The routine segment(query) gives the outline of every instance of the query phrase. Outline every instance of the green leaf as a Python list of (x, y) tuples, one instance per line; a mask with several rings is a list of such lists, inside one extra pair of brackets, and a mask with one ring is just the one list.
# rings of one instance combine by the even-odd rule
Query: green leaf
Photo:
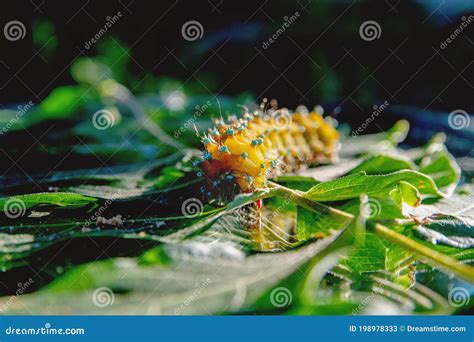
[(302, 171), (301, 170), (301, 175), (308, 177), (314, 178), (318, 183), (325, 182), (336, 179), (340, 177), (345, 175), (362, 162), (365, 159), (359, 158), (356, 159), (352, 158), (343, 159), (341, 158), (334, 164), (318, 166), (318, 167)]
[(389, 194), (390, 196), (399, 207), (402, 207), (404, 203), (408, 204), (409, 206), (416, 207), (420, 205), (421, 201), (421, 196), (417, 188), (409, 183), (404, 181), (400, 181), (395, 189), (392, 190)]
[(472, 203), (472, 195), (454, 194), (449, 198), (439, 200), (431, 204), (424, 204), (417, 208), (411, 208), (407, 211), (406, 216), (415, 218), (413, 224), (416, 224), (415, 229), (420, 236), (434, 245), (443, 244), (463, 249), (474, 247), (474, 203)]
[(35, 106), (31, 102), (24, 106), (19, 106), (18, 111), (8, 110), (0, 110), (0, 125), (2, 122), (5, 129), (0, 130), (1, 134), (29, 127), (46, 121), (57, 120), (71, 119), (72, 115), (78, 112), (83, 107), (86, 102), (96, 98), (94, 92), (80, 86), (62, 86), (54, 89), (39, 105)]
[(283, 176), (278, 176), (274, 181), (280, 184), (282, 184), (292, 189), (297, 190), (306, 191), (313, 187), (314, 186), (319, 183), (315, 178), (307, 176), (287, 175), (281, 175)]
[(382, 196), (388, 193), (395, 188), (400, 181), (404, 181), (414, 186), (423, 194), (439, 197), (443, 195), (437, 188), (435, 184), (431, 178), (419, 172), (407, 170), (400, 171), (385, 175), (368, 175), (364, 172), (347, 176), (334, 180), (318, 184), (305, 193), (305, 197), (315, 201), (336, 201), (349, 199), (358, 197), (362, 194)]
[(425, 243), (421, 243), (418, 239), (412, 238), (412, 234), (409, 232), (410, 227), (404, 227), (402, 232), (399, 232), (394, 229), (391, 229), (378, 223), (371, 223), (370, 226), (371, 230), (384, 239), (404, 248), (405, 250), (413, 252), (420, 257), (428, 259), (433, 264), (440, 267), (446, 271), (455, 274), (462, 279), (471, 282), (474, 278), (474, 267), (458, 262), (456, 258), (453, 258), (439, 250), (432, 247)]
[(447, 193), (452, 193), (460, 179), (461, 171), (456, 161), (452, 155), (444, 149), (442, 151), (425, 156), (421, 161), (419, 171), (432, 177), (438, 187), (443, 189), (446, 188)]
[(394, 126), (386, 132), (366, 135), (355, 135), (341, 139), (342, 146), (341, 148), (340, 155), (344, 158), (377, 153), (393, 151), (395, 146), (404, 140), (405, 140), (409, 130), (409, 123), (405, 120), (397, 121)]
[(51, 57), (55, 53), (59, 43), (54, 24), (52, 21), (44, 19), (36, 19), (32, 24), (32, 38), (33, 42), (37, 49), (39, 49), (44, 57)]
[[(364, 282), (372, 283), (371, 276), (376, 272), (386, 273), (385, 275), (395, 281), (406, 268), (410, 264), (406, 262), (411, 259), (413, 253), (402, 248), (381, 238), (372, 232), (367, 232), (362, 243), (357, 246), (338, 266), (350, 271), (349, 277), (355, 282), (354, 286), (364, 286)], [(375, 199), (362, 196), (365, 201), (361, 204), (359, 200), (350, 202), (351, 208), (345, 205), (345, 209), (350, 209), (354, 215), (367, 220), (372, 220), (376, 217), (381, 217), (380, 213), (385, 208)]]
[(40, 104), (37, 109), (41, 120), (61, 119), (68, 118), (80, 108), (84, 105), (84, 104), (91, 96), (83, 87), (77, 86), (62, 86), (54, 89)]
[(445, 216), (449, 216), (457, 218), (462, 221), (465, 221), (474, 226), (474, 209), (473, 194), (454, 194), (447, 198), (442, 198), (428, 202), (428, 200), (420, 206), (415, 208), (411, 208), (407, 214), (410, 216), (420, 218), (418, 219), (431, 218), (436, 219)]
[(123, 83), (129, 75), (128, 65), (130, 61), (130, 48), (123, 44), (119, 39), (115, 37), (110, 36), (100, 40), (97, 45), (97, 48), (99, 52), (99, 56), (97, 58), (99, 61), (107, 65), (112, 71), (114, 79), (118, 81)]
[(77, 58), (70, 69), (72, 77), (79, 83), (84, 83), (89, 85), (96, 86), (102, 81), (113, 77), (112, 71), (107, 65), (100, 62), (96, 59), (86, 58)]
[(27, 119), (31, 113), (28, 113), (28, 110), (33, 111), (33, 102), (31, 102), (26, 105), (29, 106), (24, 108), (29, 108), (31, 109), (26, 109), (26, 118), (21, 109), (17, 111), (8, 109), (4, 109), (0, 110), (0, 135), (6, 134), (6, 133), (24, 129), (26, 127), (28, 127), (31, 120), (27, 120)]
[[(369, 205), (367, 210), (369, 211), (365, 215), (372, 220), (382, 220), (399, 219), (404, 218), (401, 207), (389, 196), (383, 197), (370, 197), (368, 200)], [(357, 199), (353, 199), (341, 204), (336, 207), (344, 212), (357, 216), (360, 211), (360, 201)]]
[[(20, 313), (63, 314), (67, 312), (77, 314), (124, 314), (132, 312), (136, 314), (208, 314), (241, 312), (253, 308), (256, 301), (263, 296), (267, 296), (267, 291), (292, 275), (303, 276), (299, 271), (308, 263), (317, 259), (339, 241), (337, 235), (289, 252), (266, 254), (258, 254), (245, 257), (231, 246), (219, 243), (207, 244), (192, 241), (177, 245), (165, 246), (164, 250), (170, 259), (168, 265), (140, 265), (133, 259), (115, 259), (87, 264), (71, 270), (43, 290), (34, 294), (19, 296), (15, 302), (6, 306), (6, 314)], [(94, 305), (94, 290), (105, 287), (115, 292), (112, 305), (101, 307)], [(0, 306), (10, 298), (0, 299)]]
[(177, 181), (185, 176), (185, 173), (180, 169), (174, 166), (171, 166), (163, 168), (162, 173), (156, 180), (153, 185), (158, 188), (162, 188), (169, 185), (173, 184)]
[[(18, 223), (12, 220), (13, 224), (3, 227), (0, 231), (0, 267), (4, 270), (21, 265), (12, 262), (36, 257), (34, 253), (45, 249), (55, 244), (59, 244), (67, 240), (85, 238), (91, 239), (111, 237), (118, 239), (126, 239), (148, 241), (159, 243), (166, 241), (170, 241), (173, 234), (188, 227), (206, 227), (216, 220), (212, 215), (217, 215), (218, 211), (204, 212), (196, 218), (176, 217), (152, 217), (148, 216), (140, 219), (125, 219), (122, 227), (97, 227), (95, 216), (100, 210), (86, 218), (70, 220), (52, 218), (48, 220), (28, 217), (33, 223)], [(180, 241), (176, 236), (173, 241)]]
[(297, 212), (297, 234), (298, 240), (303, 241), (313, 238), (319, 238), (329, 236), (346, 227), (352, 221), (344, 217), (340, 217), (320, 212), (311, 211), (302, 207), (298, 207)]
[(348, 173), (349, 174), (353, 174), (365, 171), (368, 175), (383, 174), (389, 173), (405, 169), (414, 169), (415, 167), (414, 163), (409, 159), (405, 157), (401, 156), (397, 156), (382, 154), (378, 154), (380, 155), (373, 156), (366, 159)]
[(348, 267), (353, 271), (359, 274), (366, 273), (372, 273), (376, 271), (382, 271), (394, 272), (399, 270), (399, 267), (403, 267), (403, 265), (399, 265), (400, 261), (404, 260), (410, 257), (413, 254), (401, 248), (382, 239), (378, 236), (372, 233), (367, 233), (365, 239), (364, 245), (353, 251), (341, 264)]
[(419, 234), (430, 242), (435, 245), (440, 243), (454, 247), (463, 249), (466, 248), (474, 248), (474, 234), (472, 231), (468, 232), (460, 232), (459, 225), (455, 223), (457, 222), (445, 220), (447, 221), (439, 221), (435, 223), (430, 224), (426, 226), (417, 226), (414, 228)]
[(183, 241), (183, 240), (195, 235), (200, 234), (210, 228), (212, 223), (234, 210), (242, 207), (247, 204), (254, 202), (258, 200), (273, 196), (279, 189), (271, 189), (269, 190), (265, 190), (255, 191), (252, 193), (238, 195), (224, 208), (215, 214), (204, 219), (194, 224), (169, 235), (163, 238), (163, 242), (174, 244)]
[[(116, 200), (121, 201), (122, 207), (138, 199), (131, 198), (127, 199), (125, 195), (135, 195), (124, 191), (125, 198), (117, 199), (117, 188), (115, 194), (112, 189), (108, 200), (95, 203), (100, 207), (96, 213), (90, 213), (85, 216), (71, 220), (66, 220), (54, 217), (55, 212), (54, 208), (48, 209), (54, 216), (46, 221), (40, 217), (21, 217), (24, 222), (8, 220), (9, 227), (4, 227), (8, 234), (2, 233), (2, 242), (0, 246), (0, 252), (3, 269), (15, 266), (12, 261), (31, 256), (35, 252), (67, 239), (86, 237), (92, 238), (103, 237), (113, 237), (125, 239), (146, 240), (162, 243), (178, 243), (192, 236), (201, 235), (212, 228), (214, 223), (218, 220), (222, 223), (226, 215), (232, 215), (234, 210), (260, 199), (271, 195), (271, 191), (264, 191), (238, 196), (227, 207), (214, 209), (203, 208), (203, 212), (195, 217), (186, 217), (179, 211), (176, 216), (162, 217), (143, 215), (143, 209), (140, 209), (141, 216), (139, 219), (126, 217), (122, 227), (95, 227), (98, 213), (102, 216), (110, 217), (106, 209), (113, 206), (112, 203)], [(97, 198), (71, 193), (45, 193), (11, 197), (25, 209), (45, 205), (55, 205), (67, 208), (76, 208), (91, 202), (96, 202)], [(181, 193), (180, 187), (156, 190), (158, 196), (164, 192), (169, 197)], [(6, 205), (8, 199), (2, 199), (1, 205)], [(252, 246), (252, 240), (248, 245)]]
[(97, 202), (97, 198), (94, 198), (73, 193), (66, 193), (58, 192), (56, 193), (40, 193), (21, 195), (13, 196), (5, 198), (0, 198), (0, 206), (3, 210), (4, 213), (8, 212), (10, 206), (16, 203), (19, 207), (23, 207), (23, 210), (39, 206), (55, 206), (71, 208), (79, 208), (91, 203)]

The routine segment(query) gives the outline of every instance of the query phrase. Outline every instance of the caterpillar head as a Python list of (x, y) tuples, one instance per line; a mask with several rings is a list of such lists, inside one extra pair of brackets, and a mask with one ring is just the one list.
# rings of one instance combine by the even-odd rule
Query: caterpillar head
[(204, 147), (201, 160), (196, 162), (208, 178), (215, 181), (221, 178), (236, 183), (242, 192), (247, 192), (266, 187), (268, 179), (282, 172), (293, 172), (300, 168), (313, 165), (329, 160), (336, 155), (339, 135), (335, 128), (322, 117), (322, 108), (318, 107), (315, 111), (309, 113), (303, 109), (291, 114), (287, 109), (272, 110), (267, 112), (257, 111), (252, 114), (246, 112), (241, 119), (231, 115), (226, 122), (222, 119), (215, 119), (213, 127), (203, 134), (199, 134)]

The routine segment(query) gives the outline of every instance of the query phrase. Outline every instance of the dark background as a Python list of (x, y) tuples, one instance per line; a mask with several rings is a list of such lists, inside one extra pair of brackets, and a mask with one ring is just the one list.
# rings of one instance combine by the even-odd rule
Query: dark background
[[(39, 102), (55, 87), (73, 82), (68, 70), (76, 57), (97, 55), (97, 44), (88, 50), (83, 46), (106, 23), (106, 17), (121, 11), (123, 17), (105, 34), (130, 47), (127, 67), (131, 76), (124, 83), (144, 85), (146, 75), (169, 76), (196, 87), (201, 92), (235, 95), (249, 90), (258, 100), (264, 97), (277, 98), (281, 105), (293, 107), (301, 103), (312, 106), (322, 101), (351, 108), (353, 115), (366, 113), (367, 109), (386, 100), (392, 104), (413, 105), (422, 108), (450, 111), (458, 107), (471, 112), (474, 107), (472, 99), (473, 89), (474, 25), (470, 25), (444, 51), (439, 45), (461, 24), (462, 16), (473, 15), (473, 1), (325, 1), (309, 0), (287, 1), (140, 1), (136, 0), (106, 1), (20, 1), (3, 2), (0, 26), (11, 20), (21, 20), (27, 28), (26, 38), (12, 43), (1, 37), (0, 58), (0, 103)], [(203, 38), (190, 43), (181, 36), (181, 27), (187, 20), (198, 20), (204, 28)], [(368, 20), (376, 20), (382, 28), (381, 38), (367, 42), (359, 37), (359, 25)], [(284, 23), (284, 17), (293, 15), (297, 10), (301, 16), (266, 50), (261, 45)], [(46, 19), (53, 27), (43, 32), (46, 37), (35, 37), (34, 30)]]

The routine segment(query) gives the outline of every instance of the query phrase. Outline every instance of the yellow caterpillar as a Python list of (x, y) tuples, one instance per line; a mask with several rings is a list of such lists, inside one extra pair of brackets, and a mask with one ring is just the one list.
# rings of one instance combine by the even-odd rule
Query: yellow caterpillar
[(205, 148), (201, 160), (195, 162), (202, 170), (207, 177), (214, 180), (223, 177), (227, 180), (235, 182), (244, 193), (267, 186), (267, 179), (282, 172), (291, 172), (303, 167), (309, 166), (329, 161), (335, 157), (337, 153), (339, 135), (334, 126), (323, 118), (323, 109), (318, 105), (312, 113), (301, 109), (291, 114), (287, 109), (282, 109), (267, 111), (256, 111), (252, 114), (246, 112), (241, 119), (231, 115), (226, 122), (222, 119), (216, 119), (213, 127), (203, 134), (198, 134)]

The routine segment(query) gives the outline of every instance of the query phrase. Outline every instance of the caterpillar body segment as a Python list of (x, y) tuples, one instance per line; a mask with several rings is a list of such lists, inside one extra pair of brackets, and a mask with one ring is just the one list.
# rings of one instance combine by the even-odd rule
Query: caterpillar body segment
[(293, 172), (303, 167), (307, 167), (329, 161), (336, 157), (339, 141), (339, 135), (334, 126), (322, 117), (322, 108), (318, 106), (314, 111), (309, 113), (303, 109), (291, 114), (287, 109), (271, 110), (266, 112), (260, 111), (244, 114), (241, 119), (231, 115), (226, 122), (221, 118), (214, 121), (214, 126), (205, 133), (199, 135), (204, 146), (204, 150), (201, 160), (196, 163), (207, 177), (212, 180), (223, 178), (227, 181), (235, 182), (243, 193), (266, 187), (268, 179), (283, 172)]

